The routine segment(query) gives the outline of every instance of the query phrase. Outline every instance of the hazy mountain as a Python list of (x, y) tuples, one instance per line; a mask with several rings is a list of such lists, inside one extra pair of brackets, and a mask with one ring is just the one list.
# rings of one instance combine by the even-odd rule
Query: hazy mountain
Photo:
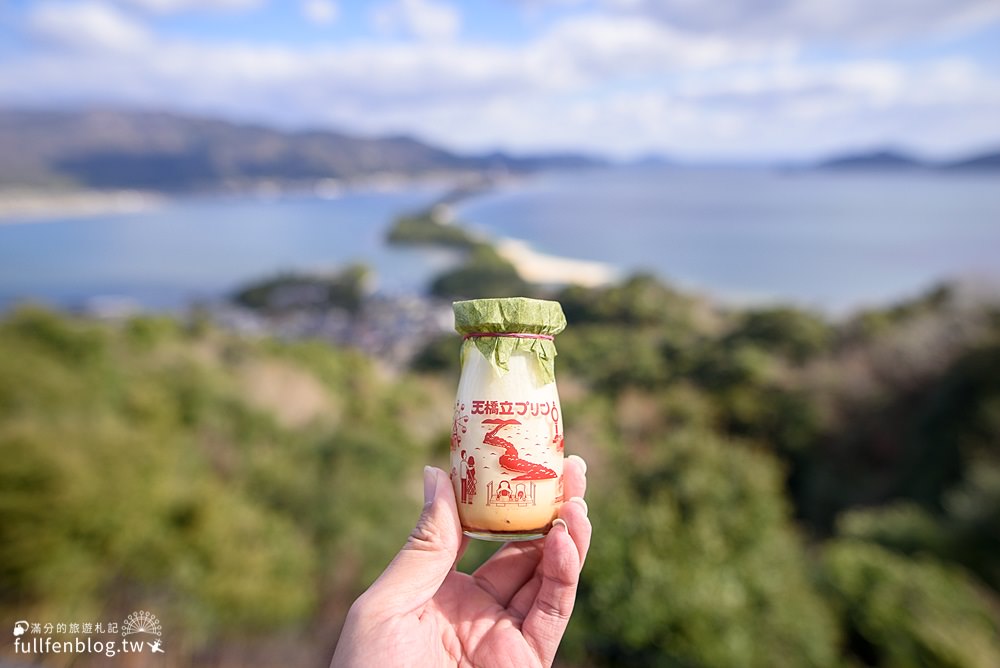
[(1000, 151), (986, 153), (980, 154), (946, 164), (944, 168), (958, 170), (1000, 170)]
[(677, 163), (672, 159), (660, 153), (646, 153), (625, 162), (626, 165), (634, 167), (644, 167), (654, 168), (676, 166)]
[(939, 170), (1000, 170), (1000, 151), (977, 154), (963, 159), (947, 161), (931, 161), (919, 159), (899, 151), (885, 149), (865, 153), (847, 154), (828, 159), (818, 163), (816, 167), (822, 169), (865, 170), (909, 170), (916, 169)]
[(894, 150), (879, 150), (871, 152), (837, 156), (820, 162), (817, 167), (821, 169), (869, 170), (891, 170), (924, 168), (930, 166), (911, 156)]
[(596, 156), (579, 153), (549, 153), (530, 155), (515, 155), (500, 151), (496, 151), (484, 155), (471, 158), (476, 162), (487, 168), (495, 168), (508, 169), (512, 171), (534, 171), (548, 169), (577, 169), (598, 166), (608, 164), (606, 159)]
[(601, 163), (592, 157), (570, 154), (513, 157), (502, 152), (476, 156), (457, 154), (405, 136), (365, 138), (332, 131), (284, 131), (263, 126), (161, 112), (98, 110), (76, 112), (24, 110), (0, 110), (0, 186), (19, 185), (181, 191), (248, 187), (265, 180), (290, 184), (333, 178), (349, 179), (387, 172), (408, 176), (445, 171), (477, 171), (496, 169), (514, 171), (591, 166)]

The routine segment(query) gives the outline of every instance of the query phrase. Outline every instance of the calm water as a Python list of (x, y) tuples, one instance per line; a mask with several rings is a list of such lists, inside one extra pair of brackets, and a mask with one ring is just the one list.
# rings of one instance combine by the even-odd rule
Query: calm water
[(128, 297), (150, 308), (176, 308), (193, 300), (218, 297), (246, 282), (284, 271), (334, 269), (351, 261), (362, 260), (376, 269), (378, 288), (387, 292), (411, 291), (415, 281), (420, 286), (451, 261), (447, 254), (387, 248), (382, 242), (387, 225), (397, 213), (428, 205), (440, 195), (440, 190), (416, 189), (404, 192), (353, 194), (336, 199), (294, 198), (267, 200), (252, 198), (221, 198), (181, 200), (158, 210), (133, 214), (109, 215), (0, 226), (0, 308), (27, 298), (68, 306), (80, 305), (95, 296)]
[(527, 239), (540, 251), (608, 262), (626, 270), (648, 269), (678, 283), (730, 299), (783, 299), (836, 311), (862, 304), (883, 302), (907, 296), (947, 277), (984, 277), (995, 281), (1000, 272), (1000, 175), (866, 174), (748, 171), (732, 172), (655, 169), (546, 176), (515, 190), (494, 193), (465, 204), (460, 215), (496, 235)]
[[(862, 174), (623, 170), (547, 175), (466, 202), (458, 209), (461, 218), (498, 236), (526, 239), (542, 252), (607, 262), (625, 272), (648, 269), (678, 283), (731, 299), (779, 298), (836, 310), (908, 296), (945, 277), (977, 275), (997, 278), (1000, 266), (1000, 177), (983, 175)], [(416, 292), (453, 259), (446, 253), (394, 250), (381, 243), (393, 215), (428, 204), (439, 193), (427, 188), (404, 192), (355, 194), (336, 199), (192, 199), (140, 214), (96, 216), (39, 223), (0, 225), (0, 307), (28, 297), (71, 306), (94, 296), (126, 296), (154, 308), (179, 306), (194, 298), (214, 298), (245, 282), (283, 270), (331, 268), (356, 259), (376, 268), (379, 288), (387, 292)]]

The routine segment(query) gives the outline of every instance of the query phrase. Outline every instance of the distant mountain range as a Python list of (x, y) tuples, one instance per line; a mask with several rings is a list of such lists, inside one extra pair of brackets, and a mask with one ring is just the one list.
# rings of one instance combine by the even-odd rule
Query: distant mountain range
[[(364, 137), (327, 130), (286, 131), (259, 125), (163, 112), (112, 110), (71, 111), (0, 109), (0, 189), (15, 188), (116, 190), (129, 189), (170, 192), (245, 190), (267, 183), (290, 188), (307, 186), (329, 179), (356, 181), (387, 174), (409, 178), (433, 173), (480, 174), (497, 171), (519, 173), (555, 169), (587, 168), (611, 164), (601, 157), (579, 153), (513, 155), (508, 153), (460, 154), (406, 136)], [(854, 170), (1000, 170), (1000, 152), (987, 153), (952, 162), (926, 162), (892, 149), (834, 157), (811, 166), (823, 169)], [(631, 164), (643, 166), (676, 165), (663, 156), (653, 154), (636, 159)]]
[(161, 112), (100, 110), (78, 111), (0, 110), (0, 187), (20, 186), (50, 188), (133, 189), (173, 192), (250, 188), (265, 181), (291, 187), (331, 179), (356, 180), (383, 174), (414, 176), (437, 172), (485, 172), (499, 170), (514, 172), (589, 167), (605, 164), (602, 159), (582, 154), (546, 154), (519, 156), (498, 152), (481, 155), (461, 155), (406, 136), (367, 138), (327, 130), (285, 131), (263, 126)]
[(815, 166), (821, 169), (889, 171), (902, 170), (924, 170), (973, 171), (1000, 170), (1000, 151), (988, 152), (953, 161), (926, 161), (896, 150), (883, 149), (869, 152), (843, 155), (822, 161)]

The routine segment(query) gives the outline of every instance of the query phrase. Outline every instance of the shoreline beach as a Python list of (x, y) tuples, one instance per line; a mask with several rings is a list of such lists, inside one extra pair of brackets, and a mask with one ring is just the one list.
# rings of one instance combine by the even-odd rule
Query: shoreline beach
[(537, 251), (527, 241), (510, 238), (499, 238), (494, 243), (497, 253), (515, 267), (521, 277), (528, 282), (544, 285), (578, 285), (589, 288), (605, 286), (614, 282), (619, 276), (618, 270), (606, 263), (547, 254)]
[(390, 244), (410, 244), (418, 246), (447, 248), (488, 245), (504, 260), (510, 263), (522, 279), (530, 283), (546, 286), (578, 285), (587, 288), (607, 286), (620, 277), (617, 269), (608, 263), (549, 254), (538, 251), (526, 240), (507, 237), (496, 237), (464, 219), (459, 211), (460, 206), (470, 200), (495, 191), (500, 180), (488, 178), (458, 186), (419, 211), (396, 216), (388, 238)]
[(430, 172), (419, 176), (383, 172), (347, 179), (328, 178), (306, 183), (282, 183), (265, 180), (250, 184), (232, 184), (216, 190), (184, 192), (175, 194), (151, 190), (42, 189), (25, 186), (0, 185), (0, 225), (47, 221), (65, 218), (81, 218), (95, 215), (137, 213), (158, 209), (172, 200), (206, 196), (255, 198), (266, 201), (289, 197), (313, 197), (324, 200), (330, 200), (357, 193), (391, 193), (417, 188), (432, 188), (444, 191), (441, 201), (446, 204), (486, 188), (481, 174), (461, 172)]
[(84, 217), (109, 214), (126, 214), (150, 211), (162, 207), (168, 198), (161, 194), (144, 191), (125, 190), (107, 191), (61, 191), (8, 190), (0, 192), (0, 224), (11, 224), (45, 222), (55, 219)]

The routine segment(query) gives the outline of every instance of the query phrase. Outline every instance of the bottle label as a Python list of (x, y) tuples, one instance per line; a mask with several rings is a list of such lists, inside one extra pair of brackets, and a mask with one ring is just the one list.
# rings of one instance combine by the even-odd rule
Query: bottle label
[(500, 400), (481, 395), (456, 400), (451, 441), (452, 477), (463, 525), (467, 530), (505, 532), (543, 530), (554, 517), (562, 500), (563, 440), (559, 404), (552, 385), (552, 393), (531, 393), (537, 396), (510, 396)]

